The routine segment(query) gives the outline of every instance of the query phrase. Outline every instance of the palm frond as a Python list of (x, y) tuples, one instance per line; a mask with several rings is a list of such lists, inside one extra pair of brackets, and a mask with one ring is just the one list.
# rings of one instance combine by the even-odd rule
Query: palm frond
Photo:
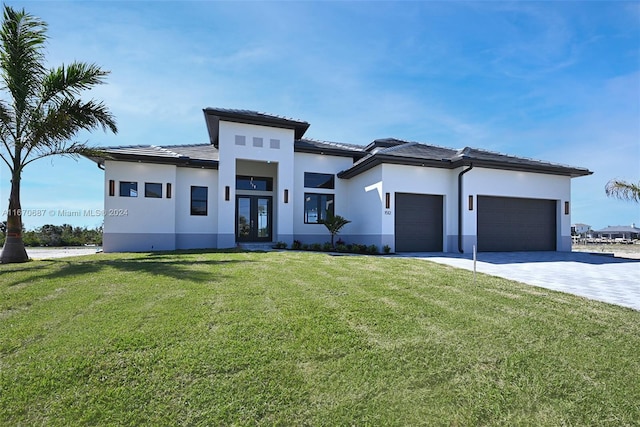
[(80, 62), (74, 62), (66, 66), (64, 65), (50, 70), (43, 80), (43, 88), (42, 99), (45, 103), (57, 96), (61, 95), (67, 97), (78, 95), (83, 91), (105, 82), (105, 78), (109, 73), (95, 64), (91, 64)]
[(0, 76), (3, 80), (4, 86), (11, 94), (17, 122), (17, 133), (20, 134), (20, 124), (24, 114), (28, 112), (29, 108), (40, 91), (42, 78), (45, 74), (44, 59), (44, 44), (47, 38), (46, 33), (47, 26), (45, 22), (27, 13), (23, 10), (17, 11), (5, 5), (4, 10), (4, 20), (0, 29)]
[(637, 184), (632, 183), (617, 179), (613, 179), (608, 182), (605, 187), (605, 191), (608, 197), (614, 197), (619, 199), (640, 202), (640, 182)]
[(105, 131), (109, 130), (117, 134), (117, 128), (114, 117), (103, 103), (92, 100), (86, 102), (79, 99), (65, 98), (56, 104), (49, 105), (46, 112), (39, 117), (33, 117), (31, 124), (32, 126), (29, 147), (34, 147), (38, 146), (45, 149), (57, 147), (60, 142), (71, 139), (81, 130), (92, 130), (100, 127)]

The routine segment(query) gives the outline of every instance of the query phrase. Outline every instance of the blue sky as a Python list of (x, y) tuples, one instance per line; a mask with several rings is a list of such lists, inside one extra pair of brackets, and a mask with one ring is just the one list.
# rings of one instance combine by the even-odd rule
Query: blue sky
[[(365, 145), (377, 138), (392, 137), (457, 148), (468, 146), (589, 168), (595, 174), (572, 180), (572, 221), (590, 224), (596, 229), (612, 225), (640, 223), (640, 205), (605, 197), (604, 186), (611, 177), (640, 182), (640, 2), (187, 2), (154, 1), (138, 2), (7, 2), (11, 6), (25, 9), (50, 24), (47, 57), (52, 67), (75, 60), (94, 62), (111, 71), (107, 84), (91, 92), (91, 96), (105, 101), (117, 118), (119, 133), (113, 136), (99, 131), (77, 137), (96, 146), (152, 144), (157, 146), (208, 142), (202, 107), (217, 107), (251, 109), (306, 120), (311, 124), (307, 137)], [(55, 157), (34, 162), (24, 170), (22, 185), (22, 209), (44, 209), (44, 217), (24, 217), (28, 229), (51, 223), (94, 227), (102, 223), (98, 217), (58, 215), (58, 210), (94, 210), (103, 208), (103, 174), (93, 162)], [(5, 165), (0, 171), (0, 212), (7, 208), (10, 175)]]

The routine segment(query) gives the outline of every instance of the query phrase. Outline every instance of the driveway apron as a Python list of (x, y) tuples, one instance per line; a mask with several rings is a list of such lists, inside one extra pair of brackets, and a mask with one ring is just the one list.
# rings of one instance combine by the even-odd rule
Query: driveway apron
[[(476, 271), (544, 288), (572, 294), (595, 300), (640, 310), (640, 260), (617, 258), (611, 256), (574, 252), (511, 252), (507, 253), (478, 253)], [(469, 270), (473, 270), (472, 254), (438, 253), (404, 253), (397, 256), (418, 258)]]

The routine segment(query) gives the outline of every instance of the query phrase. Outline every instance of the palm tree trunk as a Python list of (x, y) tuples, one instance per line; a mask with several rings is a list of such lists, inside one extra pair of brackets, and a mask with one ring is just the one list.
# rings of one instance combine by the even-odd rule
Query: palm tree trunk
[(22, 222), (20, 196), (20, 187), (21, 171), (19, 167), (15, 167), (12, 175), (11, 188), (7, 218), (7, 232), (6, 239), (0, 257), (0, 264), (17, 263), (25, 262), (29, 259), (27, 255), (22, 237), (22, 232), (23, 226)]

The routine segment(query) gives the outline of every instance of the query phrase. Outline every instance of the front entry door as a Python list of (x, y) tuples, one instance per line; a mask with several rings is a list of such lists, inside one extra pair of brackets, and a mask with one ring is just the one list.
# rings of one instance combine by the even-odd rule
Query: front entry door
[(272, 241), (272, 196), (248, 196), (240, 195), (236, 197), (236, 240), (240, 242), (249, 242)]

